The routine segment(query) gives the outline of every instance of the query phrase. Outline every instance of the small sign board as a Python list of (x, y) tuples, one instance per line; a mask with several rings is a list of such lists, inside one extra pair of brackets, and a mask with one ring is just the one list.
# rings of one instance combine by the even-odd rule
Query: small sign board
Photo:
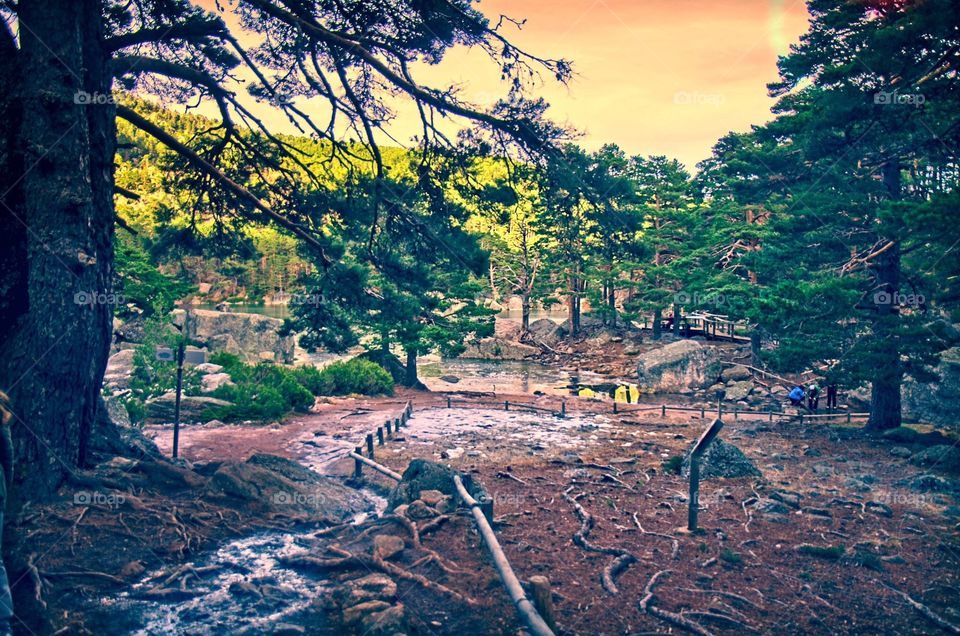
[[(184, 364), (202, 364), (208, 362), (208, 351), (197, 349), (185, 349), (183, 359)], [(176, 351), (169, 347), (157, 346), (155, 352), (155, 356), (156, 360), (166, 362), (176, 362)]]
[(202, 364), (207, 362), (208, 358), (208, 351), (197, 349), (186, 349), (184, 352), (184, 364)]

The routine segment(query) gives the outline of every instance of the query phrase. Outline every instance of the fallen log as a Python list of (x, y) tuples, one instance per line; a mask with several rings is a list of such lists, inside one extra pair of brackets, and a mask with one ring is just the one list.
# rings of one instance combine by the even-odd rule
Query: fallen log
[(543, 619), (537, 611), (533, 603), (527, 598), (518, 578), (513, 571), (489, 523), (480, 508), (480, 504), (471, 496), (465, 487), (459, 475), (453, 475), (454, 483), (461, 499), (469, 506), (479, 531), (503, 583), (517, 610), (523, 622), (534, 636), (555, 636), (554, 632)]

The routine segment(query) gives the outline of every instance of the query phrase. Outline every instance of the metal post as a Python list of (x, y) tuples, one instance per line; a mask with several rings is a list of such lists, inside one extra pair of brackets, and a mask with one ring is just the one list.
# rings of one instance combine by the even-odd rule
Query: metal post
[(696, 532), (698, 525), (699, 497), (699, 486), (700, 474), (699, 457), (695, 457), (691, 454), (690, 469), (689, 500), (688, 509), (688, 524), (687, 529), (691, 532)]
[(694, 533), (697, 529), (699, 506), (699, 484), (700, 476), (699, 465), (700, 459), (707, 448), (718, 435), (723, 426), (723, 421), (717, 417), (702, 434), (695, 444), (690, 456), (690, 475), (688, 517), (687, 530)]
[(185, 343), (182, 339), (178, 345), (177, 354), (176, 391), (175, 400), (175, 405), (174, 424), (172, 448), (172, 458), (176, 459), (178, 456), (181, 401)]
[(384, 432), (383, 427), (378, 427), (377, 430), (377, 439), (378, 445), (383, 446), (384, 444)]
[(366, 444), (369, 458), (374, 458), (374, 451), (373, 434), (366, 434)]
[[(363, 465), (361, 461), (355, 458), (354, 473), (354, 477), (358, 479), (362, 478), (362, 467)], [(355, 452), (358, 456), (362, 454), (362, 447), (355, 447)]]
[(448, 409), (451, 408), (451, 399), (448, 395), (447, 400), (447, 407)]
[(735, 407), (734, 410), (734, 419), (737, 420), (739, 414), (738, 407)]
[(509, 409), (509, 401), (504, 401), (505, 409), (507, 412)]
[(618, 402), (614, 401), (613, 406), (613, 413), (616, 414), (617, 414), (617, 403)]
[(565, 417), (566, 413), (566, 408), (565, 401), (561, 401), (561, 417)]
[(662, 405), (661, 411), (662, 417), (665, 417), (666, 413), (666, 405)]

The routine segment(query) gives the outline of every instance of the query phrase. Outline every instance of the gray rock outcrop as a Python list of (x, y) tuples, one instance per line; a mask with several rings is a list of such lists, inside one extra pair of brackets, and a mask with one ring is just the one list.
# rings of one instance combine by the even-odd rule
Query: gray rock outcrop
[[(755, 477), (761, 476), (761, 472), (756, 467), (735, 445), (716, 438), (710, 445), (704, 453), (700, 461), (700, 474), (702, 479), (722, 478)], [(688, 478), (690, 467), (690, 454), (688, 453), (684, 459), (681, 469), (681, 476)]]
[(960, 348), (954, 347), (943, 352), (940, 363), (934, 370), (941, 380), (930, 383), (920, 383), (908, 378), (903, 382), (902, 395), (904, 411), (907, 417), (960, 431)]
[(521, 360), (535, 356), (540, 353), (540, 349), (536, 347), (517, 342), (495, 337), (482, 338), (479, 343), (469, 344), (460, 357), (471, 359), (506, 360)]
[(659, 392), (671, 392), (683, 389), (704, 388), (715, 384), (721, 373), (720, 353), (714, 348), (705, 346), (693, 340), (680, 340), (639, 355), (637, 361), (638, 382), (640, 386)]
[(207, 485), (208, 492), (212, 495), (247, 501), (263, 510), (331, 525), (348, 521), (357, 515), (370, 509), (371, 503), (357, 491), (344, 485), (336, 479), (316, 473), (291, 460), (277, 456), (262, 454), (255, 454), (245, 462), (224, 462), (211, 477)]
[(185, 334), (191, 340), (205, 345), (212, 351), (224, 351), (237, 354), (251, 362), (257, 362), (263, 359), (260, 354), (269, 351), (277, 362), (290, 363), (294, 360), (294, 336), (280, 336), (283, 320), (257, 314), (225, 312), (197, 309), (193, 309), (185, 316)]

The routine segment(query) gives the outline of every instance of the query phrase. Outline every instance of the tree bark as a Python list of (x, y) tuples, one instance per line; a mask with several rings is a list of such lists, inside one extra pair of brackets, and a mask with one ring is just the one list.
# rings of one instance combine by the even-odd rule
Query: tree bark
[[(876, 431), (899, 427), (902, 422), (901, 385), (903, 376), (898, 329), (899, 311), (897, 296), (899, 292), (901, 263), (900, 245), (897, 241), (893, 247), (879, 256), (874, 264), (875, 289), (886, 293), (890, 303), (877, 302), (873, 325), (873, 336), (878, 356), (871, 385), (870, 416), (866, 425), (867, 429)], [(883, 179), (890, 197), (895, 200), (900, 199), (901, 189), (900, 165), (898, 160), (893, 160), (884, 165)]]
[(579, 280), (576, 275), (571, 275), (569, 279), (567, 304), (568, 306), (568, 331), (571, 336), (577, 335), (580, 330), (580, 297)]
[(11, 395), (15, 416), (13, 431), (17, 463), (30, 469), (17, 471), (13, 495), (14, 505), (52, 494), (71, 470), (83, 464), (97, 410), (100, 387), (108, 356), (112, 321), (113, 209), (114, 107), (109, 101), (110, 82), (101, 45), (101, 4), (93, 0), (55, 2), (23, 0), (19, 3), (20, 39), (16, 74), (4, 91), (15, 93), (21, 116), (1, 121), (6, 139), (12, 131), (23, 170), (3, 175), (15, 181), (3, 196), (4, 228), (20, 223), (24, 230), (12, 235), (19, 244), (4, 257), (17, 259), (12, 270), (4, 272), (4, 286), (11, 285), (17, 300), (3, 308), (7, 318), (0, 327), (0, 385)]
[(674, 303), (673, 310), (673, 315), (674, 317), (672, 326), (674, 336), (679, 337), (680, 335), (680, 329), (681, 315), (682, 309), (680, 303)]
[(654, 310), (653, 319), (653, 327), (652, 325), (653, 332), (652, 336), (653, 340), (660, 340), (662, 336), (662, 310), (659, 306)]
[(417, 363), (417, 349), (413, 347), (405, 348), (406, 356), (406, 369), (405, 386), (410, 387), (415, 387), (419, 385)]
[(530, 318), (530, 293), (524, 290), (521, 295), (522, 309), (522, 334), (526, 334), (529, 330)]

